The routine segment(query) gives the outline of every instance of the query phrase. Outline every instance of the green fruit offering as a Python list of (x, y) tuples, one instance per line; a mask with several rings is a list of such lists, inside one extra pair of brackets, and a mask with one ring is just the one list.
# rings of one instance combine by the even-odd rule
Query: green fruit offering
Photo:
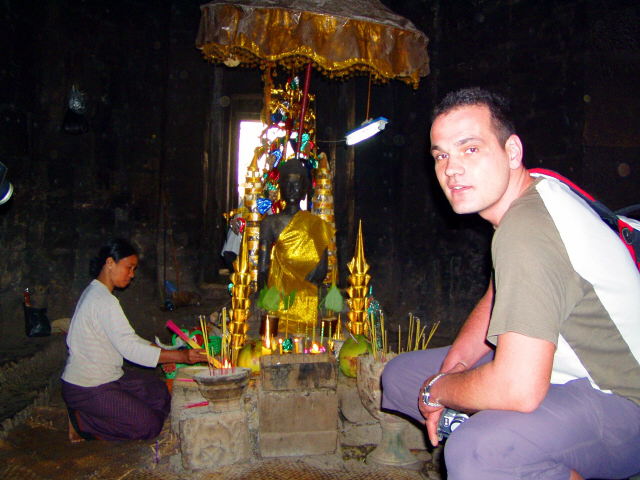
[(371, 345), (365, 336), (361, 335), (356, 335), (354, 336), (349, 336), (341, 348), (338, 357), (340, 370), (345, 376), (355, 378), (357, 375), (357, 357), (373, 353)]

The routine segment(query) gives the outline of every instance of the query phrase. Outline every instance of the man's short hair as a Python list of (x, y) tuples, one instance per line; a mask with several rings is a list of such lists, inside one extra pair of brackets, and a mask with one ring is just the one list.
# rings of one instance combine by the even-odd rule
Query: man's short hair
[(495, 134), (499, 141), (504, 144), (511, 135), (516, 133), (515, 127), (511, 117), (511, 110), (509, 102), (505, 97), (497, 93), (486, 90), (479, 87), (465, 88), (448, 93), (434, 109), (432, 116), (432, 122), (440, 115), (445, 114), (459, 107), (476, 105), (485, 106), (489, 109)]

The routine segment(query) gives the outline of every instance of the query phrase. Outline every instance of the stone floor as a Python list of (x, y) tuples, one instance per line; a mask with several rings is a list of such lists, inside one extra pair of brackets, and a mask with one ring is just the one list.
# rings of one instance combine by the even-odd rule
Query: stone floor
[[(111, 479), (123, 480), (142, 479), (181, 479), (185, 478), (227, 480), (242, 479), (263, 480), (282, 479), (409, 480), (425, 478), (440, 479), (432, 463), (428, 463), (429, 470), (424, 477), (417, 472), (394, 469), (378, 468), (364, 464), (365, 455), (375, 446), (342, 447), (343, 464), (340, 468), (312, 458), (284, 460), (254, 461), (249, 464), (228, 466), (216, 471), (184, 472), (177, 457), (178, 441), (169, 430), (169, 421), (157, 440), (132, 442), (87, 442), (72, 444), (68, 441), (66, 409), (59, 393), (57, 380), (64, 361), (64, 336), (60, 334), (42, 338), (27, 338), (19, 332), (13, 337), (4, 334), (0, 340), (0, 450), (0, 479), (22, 480)], [(137, 308), (127, 308), (127, 313), (139, 334), (150, 339), (157, 335), (168, 337), (164, 325), (169, 318), (182, 326), (197, 325), (197, 316), (217, 311), (230, 303), (226, 285), (216, 285), (201, 289), (199, 304), (184, 306), (173, 311), (165, 311), (153, 302), (137, 302)], [(416, 450), (417, 455), (429, 459), (429, 453)], [(250, 334), (257, 334), (257, 325), (250, 325)]]
[(198, 480), (234, 480), (238, 479), (267, 480), (293, 479), (300, 480), (329, 480), (333, 479), (356, 480), (418, 480), (426, 478), (439, 478), (434, 472), (426, 477), (417, 472), (368, 466), (362, 460), (368, 449), (358, 450), (345, 449), (346, 460), (342, 469), (328, 468), (307, 461), (295, 460), (272, 460), (244, 465), (227, 466), (217, 471), (185, 472), (176, 467), (176, 440), (169, 431), (168, 425), (156, 441), (109, 442), (94, 441), (71, 444), (67, 438), (67, 421), (65, 408), (58, 392), (52, 392), (49, 405), (34, 408), (32, 413), (23, 424), (13, 429), (0, 443), (0, 478), (10, 480), (65, 480), (69, 479), (160, 480), (175, 480), (188, 478)]
[[(367, 449), (358, 451), (345, 449), (345, 464), (342, 470), (329, 469), (300, 460), (272, 460), (245, 465), (227, 466), (219, 471), (181, 472), (175, 468), (172, 456), (175, 452), (175, 441), (167, 427), (156, 441), (108, 442), (95, 441), (72, 444), (67, 440), (67, 419), (63, 403), (57, 392), (52, 392), (50, 405), (37, 407), (22, 425), (13, 429), (0, 443), (0, 480), (182, 480), (186, 479), (203, 480), (422, 480), (441, 480), (433, 463), (428, 463), (423, 473), (394, 469), (375, 468), (367, 465), (362, 461)], [(639, 480), (639, 476), (629, 480)]]
[[(66, 409), (60, 395), (57, 379), (59, 372), (52, 376), (51, 381), (36, 385), (15, 381), (15, 372), (43, 371), (42, 356), (46, 365), (63, 364), (63, 358), (57, 353), (64, 350), (64, 336), (58, 335), (33, 342), (34, 352), (22, 350), (23, 359), (15, 359), (2, 365), (0, 382), (4, 400), (21, 391), (26, 402), (32, 401), (31, 406), (16, 405), (15, 409), (19, 414), (4, 420), (0, 426), (0, 479), (17, 480), (113, 479), (118, 480), (149, 479), (175, 480), (188, 478), (198, 480), (230, 480), (250, 478), (254, 480), (306, 479), (313, 480), (335, 479), (356, 480), (419, 480), (425, 478), (440, 479), (431, 462), (426, 475), (411, 471), (375, 467), (364, 464), (364, 459), (373, 446), (342, 447), (344, 463), (340, 468), (312, 458), (284, 460), (254, 461), (244, 465), (227, 466), (216, 471), (185, 472), (179, 463), (177, 438), (169, 430), (169, 420), (157, 441), (105, 442), (95, 441), (72, 444), (68, 441)], [(199, 313), (188, 308), (171, 314), (175, 319)], [(428, 458), (428, 452), (415, 451), (417, 455)], [(158, 325), (165, 320), (158, 318)]]

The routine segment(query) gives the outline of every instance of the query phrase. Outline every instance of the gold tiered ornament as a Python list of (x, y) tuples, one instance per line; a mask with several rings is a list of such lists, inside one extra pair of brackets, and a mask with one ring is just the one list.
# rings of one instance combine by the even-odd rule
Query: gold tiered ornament
[[(318, 165), (315, 171), (315, 182), (312, 211), (314, 213), (327, 222), (332, 226), (335, 233), (335, 223), (332, 178), (328, 160), (326, 154), (320, 153), (318, 156)], [(328, 249), (328, 270), (324, 282), (327, 285), (336, 284), (338, 274), (336, 241), (334, 232), (332, 241)]]
[(232, 300), (231, 321), (229, 327), (229, 332), (231, 337), (230, 341), (232, 349), (232, 357), (231, 361), (232, 365), (236, 365), (238, 352), (245, 344), (248, 327), (247, 321), (251, 304), (250, 297), (252, 290), (251, 272), (248, 260), (248, 236), (245, 230), (241, 245), (240, 253), (234, 262), (234, 273), (231, 274), (232, 290)]
[(355, 253), (351, 261), (347, 264), (350, 274), (348, 277), (349, 286), (346, 290), (348, 296), (347, 303), (349, 307), (347, 314), (348, 320), (346, 324), (347, 329), (354, 335), (365, 334), (369, 328), (369, 323), (367, 320), (367, 298), (371, 276), (367, 273), (370, 267), (367, 263), (364, 254), (364, 245), (362, 233), (362, 223), (360, 220), (359, 225)]
[(259, 147), (255, 149), (252, 161), (247, 170), (245, 178), (245, 186), (244, 205), (247, 211), (244, 216), (246, 223), (243, 239), (244, 243), (246, 238), (247, 257), (249, 264), (248, 269), (250, 276), (251, 292), (257, 291), (259, 235), (260, 221), (262, 216), (258, 210), (258, 199), (262, 196), (263, 188), (262, 176), (258, 166), (258, 159), (264, 152), (264, 147)]

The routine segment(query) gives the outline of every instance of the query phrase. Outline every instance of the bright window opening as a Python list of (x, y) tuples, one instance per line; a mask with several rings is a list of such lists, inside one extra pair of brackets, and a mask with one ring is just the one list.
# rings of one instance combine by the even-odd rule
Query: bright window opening
[[(244, 200), (246, 174), (247, 170), (253, 158), (255, 148), (261, 146), (260, 137), (265, 127), (260, 121), (250, 121), (246, 120), (240, 122), (238, 145), (237, 171), (238, 199), (240, 204)], [(258, 169), (262, 172), (265, 166), (266, 157), (263, 155), (258, 160)]]

